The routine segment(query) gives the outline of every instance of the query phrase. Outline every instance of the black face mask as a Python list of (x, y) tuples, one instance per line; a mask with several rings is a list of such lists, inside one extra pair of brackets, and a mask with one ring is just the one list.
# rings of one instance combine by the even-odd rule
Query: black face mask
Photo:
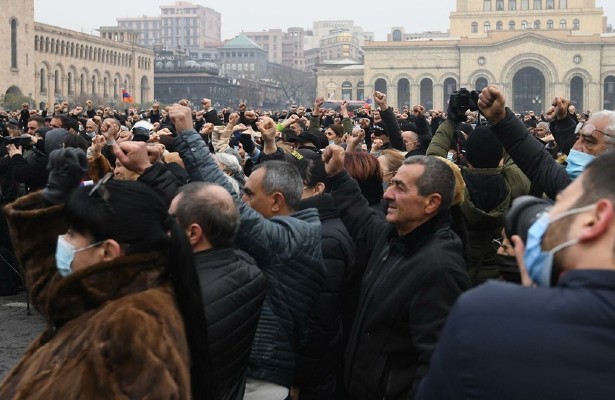
[(495, 262), (498, 266), (501, 274), (505, 281), (510, 282), (517, 283), (521, 284), (520, 274), (518, 266), (515, 257), (511, 256), (496, 254)]

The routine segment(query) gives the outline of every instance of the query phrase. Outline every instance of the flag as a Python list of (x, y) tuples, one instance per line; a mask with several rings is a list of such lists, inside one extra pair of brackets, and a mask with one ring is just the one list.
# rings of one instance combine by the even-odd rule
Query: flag
[(127, 103), (134, 103), (134, 101), (133, 97), (129, 94), (127, 90), (123, 89), (122, 90), (122, 102)]

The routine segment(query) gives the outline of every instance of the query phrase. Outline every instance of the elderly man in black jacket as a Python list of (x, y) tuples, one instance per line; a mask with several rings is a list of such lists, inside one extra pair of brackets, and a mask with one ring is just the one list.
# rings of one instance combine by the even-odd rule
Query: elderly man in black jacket
[[(297, 349), (305, 341), (309, 314), (319, 294), (325, 275), (321, 247), (321, 226), (316, 209), (298, 210), (303, 184), (298, 170), (286, 162), (268, 161), (253, 171), (246, 184), (242, 201), (217, 165), (200, 135), (192, 127), (191, 109), (177, 104), (170, 107), (169, 114), (175, 125), (178, 133), (175, 143), (192, 181), (212, 182), (221, 185), (234, 197), (240, 212), (241, 223), (236, 241), (237, 246), (252, 256), (267, 279), (268, 288), (250, 357), (245, 399), (286, 399), (295, 374)], [(259, 129), (275, 132), (275, 123), (269, 117), (260, 122)]]
[(169, 212), (176, 215), (179, 223), (185, 230), (194, 252), (208, 328), (207, 337), (212, 370), (212, 381), (215, 386), (212, 390), (218, 400), (241, 400), (244, 395), (248, 360), (266, 290), (266, 280), (253, 259), (245, 253), (233, 248), (235, 239), (240, 223), (239, 212), (230, 194), (221, 186), (200, 182), (193, 182), (183, 187), (180, 193), (172, 201)]
[(615, 123), (615, 112), (606, 110), (592, 114), (585, 124), (575, 136), (576, 122), (568, 112), (569, 101), (558, 96), (552, 101), (555, 108), (555, 120), (551, 124), (551, 129), (556, 141), (564, 153), (568, 153), (566, 168), (556, 162), (540, 142), (530, 135), (523, 124), (505, 104), (505, 98), (500, 89), (494, 86), (489, 86), (480, 93), (478, 105), (482, 113), (492, 125), (492, 130), (502, 143), (506, 151), (530, 180), (532, 185), (553, 199), (577, 177), (581, 174), (586, 165), (596, 157), (604, 153), (615, 149), (615, 131), (611, 128)]
[(341, 147), (330, 145), (323, 154), (335, 201), (342, 220), (358, 246), (364, 246), (371, 250), (368, 265), (363, 279), (356, 317), (346, 350), (344, 379), (348, 395), (352, 400), (401, 399), (413, 398), (421, 378), (426, 374), (431, 356), (450, 309), (460, 293), (471, 287), (463, 257), (462, 242), (452, 230), (449, 209), (454, 193), (455, 180), (452, 170), (442, 161), (434, 157), (422, 156), (409, 157), (399, 169), (383, 197), (389, 203), (385, 222), (377, 216), (362, 196), (358, 184), (344, 169), (344, 152)]

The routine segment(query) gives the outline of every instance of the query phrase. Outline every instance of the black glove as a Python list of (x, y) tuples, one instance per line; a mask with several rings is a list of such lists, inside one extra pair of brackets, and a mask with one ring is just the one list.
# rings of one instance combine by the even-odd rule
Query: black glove
[(43, 191), (42, 195), (49, 203), (56, 204), (65, 203), (72, 191), (77, 188), (88, 169), (88, 163), (86, 154), (82, 149), (74, 148), (67, 148), (63, 149), (58, 149), (51, 152), (47, 168), (50, 172), (47, 185)]
[(242, 145), (244, 150), (247, 154), (252, 154), (255, 148), (255, 145), (252, 139), (252, 138), (251, 134), (247, 134), (244, 133), (239, 136), (239, 141)]
[(465, 115), (465, 111), (461, 110), (455, 110), (451, 107), (451, 103), (450, 101), (447, 110), (447, 118), (452, 120), (455, 124), (456, 125), (467, 120), (467, 116)]

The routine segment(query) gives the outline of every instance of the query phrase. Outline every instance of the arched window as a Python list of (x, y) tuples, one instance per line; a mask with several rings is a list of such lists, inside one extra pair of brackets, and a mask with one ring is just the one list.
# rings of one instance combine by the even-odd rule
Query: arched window
[(572, 29), (575, 30), (579, 30), (580, 28), (580, 21), (579, 19), (575, 19), (574, 18), (573, 23)]
[(484, 32), (487, 33), (490, 31), (490, 26), (491, 28), (490, 22), (486, 21), (488, 22), (484, 22)]
[(103, 80), (103, 95), (105, 98), (108, 97), (108, 81), (107, 77), (104, 77)]
[(579, 76), (576, 76), (571, 79), (570, 86), (570, 98), (571, 104), (573, 104), (578, 111), (578, 112), (582, 112), (584, 107), (583, 102), (584, 92), (583, 87), (584, 85), (583, 78)]
[(560, 20), (560, 29), (564, 29), (563, 30), (567, 29), (567, 21), (565, 19), (561, 19), (563, 20)]
[(476, 22), (472, 22), (471, 27), (471, 33), (477, 33), (478, 31), (478, 23)]
[(397, 107), (402, 110), (404, 106), (410, 106), (410, 83), (407, 78), (403, 78), (398, 81), (397, 88), (398, 88), (397, 93)]
[(528, 22), (525, 20), (524, 19), (521, 23), (521, 29), (524, 30), (528, 29)]
[(420, 104), (424, 106), (426, 110), (427, 109), (433, 109), (433, 84), (432, 80), (428, 78), (424, 78), (420, 84)]
[(72, 72), (68, 72), (67, 77), (67, 86), (69, 96), (74, 94), (73, 81), (73, 76)]
[(603, 108), (606, 110), (615, 110), (615, 76), (610, 75), (604, 79), (604, 87)]
[(352, 83), (348, 81), (344, 81), (341, 86), (342, 88), (342, 95), (341, 99), (344, 100), (352, 100)]
[(515, 30), (516, 26), (515, 23), (516, 22), (512, 20), (510, 21), (509, 22), (509, 30)]
[(15, 69), (18, 68), (17, 63), (17, 21), (14, 17), (10, 21), (10, 25), (11, 35), (10, 39), (11, 47), (11, 68)]
[(554, 24), (553, 20), (548, 20), (547, 23), (547, 29), (554, 29)]
[(399, 30), (397, 29), (393, 31), (392, 36), (392, 40), (395, 41), (401, 41), (402, 39), (402, 32)]
[(39, 49), (39, 39), (38, 35), (35, 35), (34, 47), (35, 51), (38, 51)]
[(357, 100), (361, 100), (359, 101), (365, 100), (364, 91), (364, 80), (363, 82), (362, 80), (357, 83)]
[(45, 69), (41, 68), (40, 73), (40, 90), (41, 94), (45, 94), (47, 90), (46, 76), (46, 72)]
[(92, 89), (91, 93), (94, 95), (97, 94), (97, 82), (95, 74), (94, 76), (93, 74), (91, 82), (92, 84)]
[(513, 11), (517, 9), (516, 2), (516, 0), (509, 0), (508, 5), (508, 9), (509, 11)]
[(82, 73), (80, 76), (80, 94), (83, 95), (86, 93), (86, 79), (85, 74)]
[(500, 31), (503, 30), (503, 25), (502, 21), (497, 21), (496, 24), (496, 30)]
[(377, 91), (386, 94), (387, 92), (387, 83), (385, 79), (380, 78), (375, 81), (374, 86), (375, 91)]
[(443, 88), (443, 100), (444, 102), (443, 109), (446, 109), (448, 102), (450, 98), (451, 94), (457, 90), (457, 83), (455, 79), (453, 78), (448, 78), (444, 81)]
[(55, 95), (61, 94), (61, 79), (60, 74), (58, 70), (56, 70), (54, 74), (54, 94), (57, 94)]
[(486, 78), (482, 77), (478, 77), (475, 83), (475, 88), (477, 91), (481, 91), (488, 86), (488, 82)]
[(534, 29), (539, 30), (541, 28), (541, 24), (540, 20), (535, 20), (533, 26)]

